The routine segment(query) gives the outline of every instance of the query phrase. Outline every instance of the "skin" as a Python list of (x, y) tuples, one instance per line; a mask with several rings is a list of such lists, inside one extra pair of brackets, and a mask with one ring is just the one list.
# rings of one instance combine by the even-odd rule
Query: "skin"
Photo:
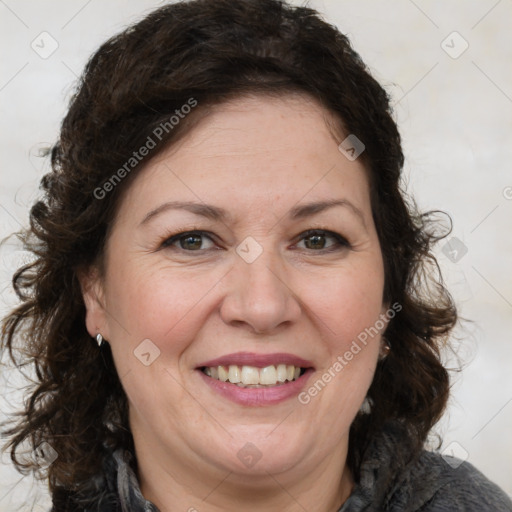
[[(261, 354), (287, 352), (311, 361), (316, 369), (305, 388), (318, 380), (366, 327), (372, 326), (387, 308), (383, 301), (384, 272), (381, 250), (372, 217), (367, 173), (360, 159), (351, 162), (337, 148), (343, 137), (334, 136), (326, 122), (330, 114), (307, 96), (291, 95), (279, 98), (243, 97), (217, 107), (178, 143), (148, 163), (126, 190), (107, 242), (103, 275), (93, 269), (82, 279), (88, 332), (94, 337), (99, 331), (111, 346), (116, 367), (129, 400), (131, 429), (134, 437), (141, 491), (164, 512), (174, 510), (210, 512), (232, 510), (337, 511), (353, 489), (353, 478), (345, 464), (349, 428), (362, 403), (374, 375), (382, 337), (376, 335), (306, 406), (295, 397), (275, 405), (251, 406), (236, 404), (212, 391), (195, 369), (199, 363), (233, 352), (246, 351)], [(184, 210), (167, 209), (141, 224), (148, 213), (168, 201), (190, 201), (223, 207), (231, 217), (221, 223)], [(349, 206), (336, 206), (302, 219), (291, 220), (287, 213), (295, 206), (328, 199), (346, 199), (360, 212), (360, 216)], [(259, 243), (263, 252), (253, 263), (247, 263), (235, 249), (249, 235)], [(147, 338), (160, 350), (160, 355), (147, 367), (134, 356), (134, 350)], [(253, 467), (245, 467), (236, 453), (250, 441), (262, 456)], [(162, 245), (172, 234), (199, 229), (211, 234), (195, 240)], [(313, 240), (302, 235), (308, 229), (323, 229), (343, 235), (351, 246), (340, 245), (329, 235)]]

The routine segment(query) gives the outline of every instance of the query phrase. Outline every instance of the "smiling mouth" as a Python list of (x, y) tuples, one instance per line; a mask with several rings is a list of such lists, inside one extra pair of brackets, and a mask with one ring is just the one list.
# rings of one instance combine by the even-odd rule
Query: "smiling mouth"
[(238, 365), (202, 367), (200, 369), (204, 374), (213, 379), (233, 384), (243, 388), (262, 388), (280, 386), (296, 380), (306, 372), (307, 368), (298, 367), (293, 365), (280, 364), (278, 365), (270, 365), (262, 368), (246, 365), (240, 366)]

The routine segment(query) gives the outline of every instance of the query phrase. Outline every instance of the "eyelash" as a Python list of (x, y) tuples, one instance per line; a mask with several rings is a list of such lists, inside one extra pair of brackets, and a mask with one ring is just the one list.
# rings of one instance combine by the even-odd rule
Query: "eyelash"
[[(350, 249), (352, 246), (342, 235), (325, 229), (311, 229), (304, 232), (299, 235), (298, 242), (316, 235), (330, 237), (337, 241), (336, 243), (330, 247), (317, 250), (305, 248), (305, 250), (324, 254), (345, 249)], [(209, 236), (208, 232), (199, 230), (192, 230), (188, 231), (184, 231), (173, 235), (165, 239), (161, 244), (161, 248), (166, 249), (176, 249), (188, 253), (203, 253), (212, 249), (187, 250), (180, 247), (173, 247), (173, 244), (189, 236), (194, 236), (194, 235), (208, 238), (215, 243), (213, 237)]]

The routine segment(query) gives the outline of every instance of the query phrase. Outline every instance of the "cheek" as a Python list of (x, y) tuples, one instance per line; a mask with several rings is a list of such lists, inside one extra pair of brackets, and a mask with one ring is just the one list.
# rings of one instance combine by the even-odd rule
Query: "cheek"
[(164, 263), (150, 264), (139, 264), (135, 263), (112, 269), (110, 290), (111, 302), (116, 319), (129, 334), (134, 343), (148, 337), (160, 347), (168, 347), (170, 341), (174, 350), (180, 350), (180, 340), (193, 337), (194, 331), (200, 328), (207, 315), (204, 305), (208, 303), (208, 294), (214, 292), (215, 286), (221, 279), (222, 274), (214, 271), (193, 272), (170, 267)]
[(336, 273), (332, 273), (321, 279), (315, 280), (315, 286), (306, 288), (307, 304), (316, 316), (322, 320), (322, 324), (328, 336), (343, 346), (353, 340), (366, 328), (375, 324), (382, 312), (383, 278), (383, 273), (379, 271), (379, 264), (365, 267), (363, 272), (361, 268), (343, 269)]
[(338, 436), (340, 432), (345, 432), (358, 411), (372, 381), (377, 361), (380, 342), (380, 330), (376, 328), (377, 322), (381, 323), (383, 285), (384, 279), (377, 260), (374, 264), (365, 266), (342, 271), (319, 282), (320, 286), (308, 294), (308, 302), (311, 306), (315, 317), (319, 318), (316, 324), (323, 334), (322, 338), (328, 354), (325, 365), (316, 377), (309, 384), (302, 397), (305, 402), (310, 402), (317, 407), (322, 407), (332, 412), (329, 428), (333, 436)]

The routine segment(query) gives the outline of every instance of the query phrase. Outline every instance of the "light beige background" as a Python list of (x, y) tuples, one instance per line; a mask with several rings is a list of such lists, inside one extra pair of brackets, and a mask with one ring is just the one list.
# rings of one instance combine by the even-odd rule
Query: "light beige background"
[[(422, 208), (446, 210), (454, 220), (454, 235), (467, 246), (467, 253), (457, 262), (452, 261), (456, 255), (437, 249), (440, 263), (463, 316), (474, 321), (458, 330), (458, 354), (466, 362), (463, 374), (454, 374), (453, 394), (448, 412), (437, 429), (445, 440), (442, 448), (466, 458), (512, 495), (512, 271), (512, 171), (512, 0), (435, 1), (431, 0), (320, 0), (309, 2), (350, 37), (356, 49), (393, 97), (406, 153), (406, 186)], [(27, 224), (28, 206), (37, 194), (37, 183), (47, 167), (36, 155), (42, 144), (54, 142), (74, 83), (89, 56), (101, 42), (163, 2), (147, 0), (46, 0), (0, 0), (1, 61), (0, 90), (1, 156), (0, 181), (0, 237)], [(20, 479), (4, 454), (0, 468), (0, 511), (26, 510), (47, 511), (49, 503), (43, 489), (37, 498), (30, 478)], [(23, 255), (10, 244), (1, 247), (0, 289), (3, 313), (12, 301), (12, 294), (7, 290), (8, 276)], [(0, 379), (2, 418), (20, 396), (21, 379), (3, 369)], [(41, 53), (50, 51), (52, 44), (59, 44), (53, 54), (39, 56), (30, 43)], [(447, 353), (447, 360), (456, 365), (455, 359)]]

